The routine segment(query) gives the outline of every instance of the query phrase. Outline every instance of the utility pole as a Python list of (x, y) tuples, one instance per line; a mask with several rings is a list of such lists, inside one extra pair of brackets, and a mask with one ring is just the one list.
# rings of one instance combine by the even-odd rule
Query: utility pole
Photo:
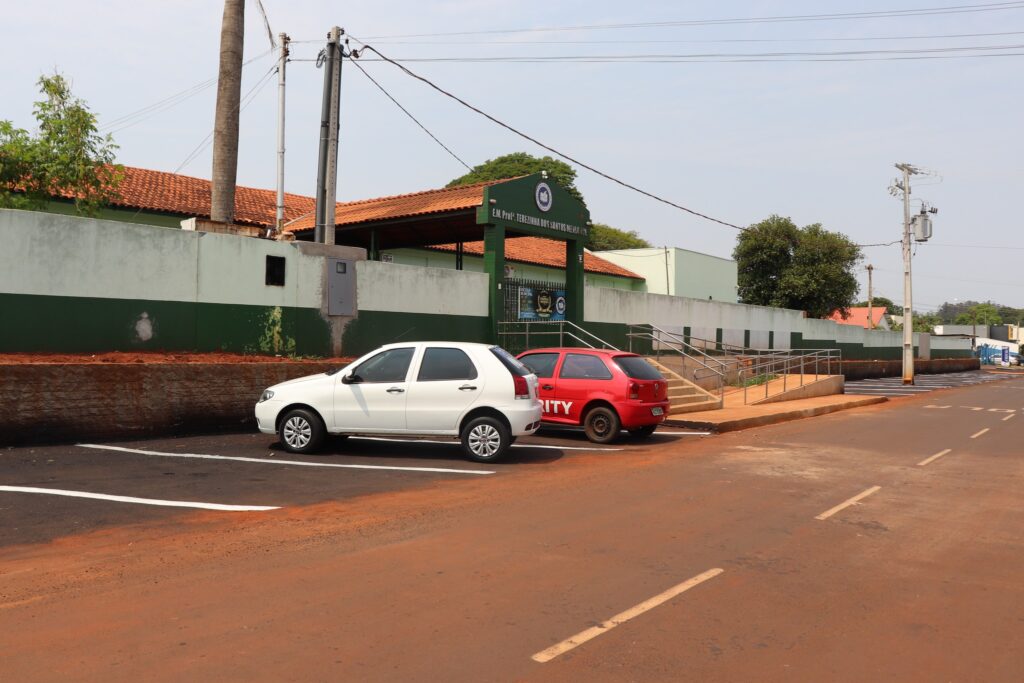
[(868, 315), (869, 329), (874, 329), (873, 316), (873, 284), (872, 280), (873, 270), (873, 265), (869, 264), (867, 265), (868, 279)]
[(914, 384), (913, 318), (911, 272), (910, 193), (910, 176), (918, 172), (916, 168), (909, 164), (899, 163), (894, 166), (903, 172), (902, 183), (896, 185), (902, 190), (904, 209), (904, 224), (902, 246), (904, 269), (903, 341), (903, 359), (902, 382), (905, 386)]
[(327, 45), (323, 53), (325, 57), (324, 66), (325, 71), (322, 107), (316, 200), (316, 215), (315, 242), (334, 244), (334, 208), (336, 200), (337, 155), (340, 95), (340, 81), (342, 52), (340, 42), (343, 29), (334, 26), (330, 31)]
[(225, 0), (222, 24), (213, 149), (211, 193), (211, 220), (231, 224), (234, 219), (238, 148), (240, 96), (244, 33), (244, 0)]
[(289, 54), (289, 47), (290, 37), (284, 33), (279, 33), (280, 50), (278, 68), (278, 119), (277, 142), (277, 192), (276, 215), (274, 234), (281, 235), (284, 223), (284, 184), (285, 162), (285, 127), (286, 65)]

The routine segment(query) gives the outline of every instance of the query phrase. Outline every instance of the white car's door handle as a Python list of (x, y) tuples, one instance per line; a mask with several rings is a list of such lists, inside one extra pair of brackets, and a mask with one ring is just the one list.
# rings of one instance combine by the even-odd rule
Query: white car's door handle
[(468, 391), (475, 390), (478, 388), (475, 386), (466, 384), (459, 387), (460, 392), (461, 391)]
[(392, 387), (388, 389), (387, 388), (387, 393), (404, 393), (405, 391), (404, 389), (397, 387)]

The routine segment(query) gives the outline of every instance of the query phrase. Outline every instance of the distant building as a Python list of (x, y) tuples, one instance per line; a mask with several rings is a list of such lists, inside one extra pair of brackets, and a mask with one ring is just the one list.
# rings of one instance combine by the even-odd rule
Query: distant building
[(603, 259), (639, 275), (646, 280), (646, 290), (650, 293), (663, 294), (733, 303), (737, 303), (737, 263), (732, 260), (679, 248), (648, 248), (598, 251), (593, 253)]
[[(886, 313), (886, 309), (880, 306), (870, 308), (866, 307), (849, 307), (845, 316), (842, 311), (838, 310), (833, 312), (828, 319), (840, 324), (861, 327), (867, 329), (891, 330)], [(869, 319), (869, 309), (872, 314)]]

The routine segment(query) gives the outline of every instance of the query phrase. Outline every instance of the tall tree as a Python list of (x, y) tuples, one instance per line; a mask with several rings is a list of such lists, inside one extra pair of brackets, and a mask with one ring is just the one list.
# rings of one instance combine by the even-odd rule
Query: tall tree
[(9, 121), (0, 121), (0, 208), (42, 209), (51, 198), (58, 196), (74, 199), (77, 213), (94, 216), (110, 198), (123, 174), (123, 168), (114, 164), (116, 145), (110, 135), (100, 135), (97, 130), (96, 118), (84, 101), (72, 95), (69, 81), (59, 74), (39, 78), (38, 84), (43, 98), (34, 105), (34, 115), (39, 129), (34, 135), (23, 129), (17, 128)]
[(445, 187), (452, 187), (480, 182), (506, 179), (546, 171), (551, 178), (564, 188), (576, 199), (583, 202), (583, 197), (575, 185), (576, 171), (569, 164), (548, 156), (539, 158), (523, 152), (517, 152), (498, 157), (475, 166), (471, 171), (449, 182)]
[[(902, 307), (897, 307), (891, 299), (883, 296), (873, 296), (872, 301), (872, 307), (875, 309), (884, 309), (887, 314), (892, 314), (898, 311), (902, 311)], [(864, 300), (853, 305), (859, 307), (868, 307), (868, 301)]]
[(638, 248), (648, 248), (652, 246), (648, 241), (640, 237), (636, 231), (626, 231), (601, 223), (592, 223), (586, 247), (592, 251), (629, 249)]
[(211, 195), (211, 220), (230, 223), (234, 220), (239, 130), (240, 93), (244, 35), (244, 0), (225, 0), (221, 34), (220, 54), (213, 148)]
[(854, 269), (862, 257), (860, 249), (843, 234), (825, 230), (819, 223), (799, 228), (790, 219), (774, 215), (739, 234), (733, 256), (737, 260), (739, 293), (743, 303), (781, 307), (806, 311), (811, 317), (824, 318), (837, 309), (846, 309), (851, 305), (858, 290)]
[(782, 277), (792, 264), (793, 256), (800, 239), (800, 230), (790, 219), (773, 215), (739, 234), (733, 256), (738, 266), (738, 293), (742, 302), (757, 305), (780, 306), (778, 292)]

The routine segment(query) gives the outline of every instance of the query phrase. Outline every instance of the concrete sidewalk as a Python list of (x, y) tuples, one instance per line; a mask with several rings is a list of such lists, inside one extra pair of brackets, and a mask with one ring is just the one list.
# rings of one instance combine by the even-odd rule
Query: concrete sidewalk
[(718, 432), (733, 431), (822, 415), (843, 410), (884, 402), (889, 400), (883, 396), (855, 396), (839, 394), (758, 405), (741, 405), (727, 406), (722, 409), (688, 413), (669, 418), (662, 424)]

